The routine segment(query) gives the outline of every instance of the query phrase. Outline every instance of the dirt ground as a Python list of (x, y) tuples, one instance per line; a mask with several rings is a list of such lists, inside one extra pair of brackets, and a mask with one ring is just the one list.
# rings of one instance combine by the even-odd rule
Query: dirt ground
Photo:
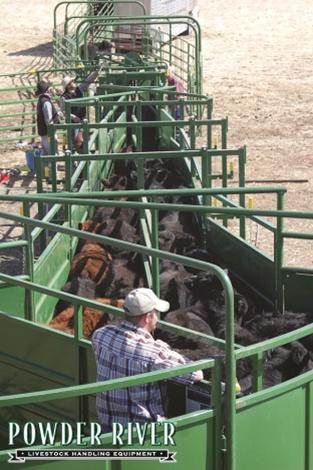
[[(312, 193), (313, 171), (313, 93), (312, 57), (313, 47), (313, 5), (311, 0), (198, 0), (203, 38), (202, 44), (204, 83), (204, 91), (214, 98), (214, 117), (229, 117), (228, 144), (234, 148), (247, 144), (247, 179), (260, 184), (257, 180), (271, 180), (274, 186), (280, 180), (294, 180), (285, 184), (288, 190), (285, 205), (288, 209), (313, 210)], [(53, 8), (59, 2), (52, 0), (41, 2), (37, 0), (12, 0), (2, 6), (2, 21), (0, 33), (0, 73), (14, 72), (30, 66), (45, 65), (50, 61), (53, 17)], [(313, 265), (313, 251), (310, 242), (287, 242), (286, 262), (298, 265)], [(24, 161), (24, 152), (14, 150), (4, 151), (0, 151), (0, 166), (11, 166)], [(268, 236), (252, 224), (249, 228), (250, 237), (257, 246), (271, 252)], [(291, 229), (313, 231), (313, 223), (292, 220), (285, 225)], [(256, 207), (273, 207), (273, 198), (261, 198), (254, 201)], [(8, 190), (0, 184), (0, 194)], [(31, 182), (25, 190), (33, 190)]]

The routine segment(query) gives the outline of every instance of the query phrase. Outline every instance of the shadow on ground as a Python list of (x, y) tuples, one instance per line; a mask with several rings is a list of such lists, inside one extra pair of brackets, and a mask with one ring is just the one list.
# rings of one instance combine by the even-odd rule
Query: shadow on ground
[(30, 48), (17, 51), (9, 53), (8, 55), (11, 56), (33, 56), (48, 57), (52, 56), (53, 50), (53, 44), (50, 40), (50, 42), (44, 43)]

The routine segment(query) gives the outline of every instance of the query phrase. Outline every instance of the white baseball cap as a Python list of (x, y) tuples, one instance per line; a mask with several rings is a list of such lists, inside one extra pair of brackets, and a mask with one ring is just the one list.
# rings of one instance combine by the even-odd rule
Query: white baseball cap
[(75, 78), (69, 76), (65, 76), (62, 81), (62, 86), (64, 91), (65, 91), (67, 87), (71, 82), (75, 81)]
[(126, 296), (124, 305), (124, 309), (127, 315), (132, 316), (138, 316), (143, 315), (150, 312), (155, 309), (160, 312), (166, 312), (169, 310), (170, 306), (169, 302), (159, 299), (151, 289), (145, 288), (138, 288), (133, 290)]

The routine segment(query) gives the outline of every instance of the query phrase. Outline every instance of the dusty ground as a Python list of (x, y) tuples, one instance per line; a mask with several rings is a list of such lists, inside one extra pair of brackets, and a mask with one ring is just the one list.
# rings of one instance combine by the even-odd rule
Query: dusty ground
[[(285, 204), (285, 208), (301, 210), (313, 210), (312, 196), (313, 170), (313, 102), (312, 87), (313, 83), (312, 66), (313, 40), (313, 3), (309, 0), (236, 0), (231, 2), (227, 0), (199, 0), (201, 14), (200, 19), (203, 35), (203, 53), (205, 89), (214, 99), (215, 115), (229, 117), (229, 147), (247, 146), (247, 180), (265, 179), (274, 180), (286, 179), (297, 180), (306, 179), (307, 183), (292, 183), (284, 184), (288, 189)], [(313, 254), (311, 242), (298, 242), (288, 241), (286, 259), (289, 263), (313, 265)], [(286, 223), (286, 227), (296, 230), (313, 230), (313, 224), (306, 221), (297, 221), (293, 220)], [(256, 244), (271, 252), (262, 229), (258, 231)], [(262, 198), (262, 207), (273, 205), (272, 200)], [(252, 238), (255, 238), (255, 227), (251, 227)]]
[[(287, 184), (286, 208), (302, 210), (313, 210), (312, 196), (313, 166), (311, 162), (313, 157), (313, 101), (312, 88), (313, 84), (312, 65), (313, 39), (313, 5), (311, 0), (209, 0), (198, 0), (203, 37), (204, 91), (214, 97), (215, 117), (229, 116), (229, 147), (247, 146), (248, 161), (247, 166), (247, 180), (273, 180), (288, 179), (296, 181)], [(2, 7), (3, 20), (0, 33), (0, 64), (2, 73), (16, 71), (40, 64), (44, 66), (50, 61), (53, 10), (58, 1), (13, 0)], [(313, 265), (313, 248), (306, 242), (288, 243), (287, 260), (294, 264)], [(265, 233), (251, 225), (248, 230), (250, 238), (259, 246), (271, 253), (271, 244)], [(24, 161), (24, 152), (9, 150), (0, 153), (0, 166), (14, 165)], [(313, 225), (305, 221), (292, 221), (286, 226), (298, 230), (313, 230)], [(253, 201), (256, 206), (273, 207), (273, 201), (270, 197)], [(26, 182), (23, 190), (32, 190), (34, 184)], [(0, 193), (6, 192), (7, 188), (0, 184)], [(20, 191), (18, 183), (10, 191)], [(304, 184), (298, 180), (308, 180)]]

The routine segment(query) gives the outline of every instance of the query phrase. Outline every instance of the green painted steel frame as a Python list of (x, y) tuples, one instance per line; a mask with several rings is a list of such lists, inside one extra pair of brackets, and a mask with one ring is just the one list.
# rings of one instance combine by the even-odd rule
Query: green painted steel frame
[[(114, 8), (114, 3), (127, 3), (137, 5), (142, 11), (144, 16), (146, 12), (145, 7), (140, 1), (134, 0), (113, 0), (115, 1), (101, 0), (97, 2), (93, 0), (78, 1), (76, 0), (69, 2), (64, 1), (57, 4), (54, 10), (53, 46), (54, 50), (53, 59), (55, 66), (61, 65), (65, 65), (66, 62), (79, 61), (80, 57), (77, 53), (76, 57), (72, 57), (75, 56), (75, 44), (73, 37), (75, 25), (73, 27), (73, 31), (69, 31), (68, 25), (68, 21), (74, 18), (73, 16), (69, 16), (68, 8), (74, 6), (72, 5), (86, 6), (86, 11), (82, 8), (80, 9), (81, 15), (77, 17), (78, 9), (75, 10), (76, 15), (74, 17), (77, 20), (82, 17), (86, 17), (86, 13), (88, 13), (88, 8), (95, 4), (102, 4), (105, 8), (107, 5), (108, 9), (105, 13), (102, 9), (96, 17), (105, 16), (103, 13), (110, 15), (112, 7)], [(65, 16), (63, 24), (57, 24), (57, 18), (58, 10), (63, 6), (65, 6)], [(63, 34), (60, 33), (60, 27), (63, 27)], [(90, 18), (95, 18), (95, 14), (91, 14)], [(64, 59), (67, 55), (70, 59)]]
[[(36, 226), (78, 237), (84, 239), (89, 239), (131, 251), (163, 259), (168, 259), (194, 268), (213, 272), (220, 280), (225, 290), (227, 319), (226, 334), (226, 407), (227, 411), (226, 426), (226, 432), (229, 444), (227, 459), (229, 463), (229, 469), (231, 469), (235, 450), (232, 444), (235, 434), (234, 424), (235, 410), (235, 393), (234, 335), (233, 298), (233, 289), (228, 277), (224, 270), (217, 266), (207, 263), (154, 249), (93, 234), (48, 223), (22, 216), (10, 215), (0, 212), (0, 216), (24, 223), (30, 226)], [(54, 291), (43, 286), (9, 276), (0, 274), (0, 280), (32, 290), (39, 292), (69, 299), (76, 305), (92, 305), (96, 307), (102, 305), (101, 310), (113, 311), (117, 309), (83, 299), (79, 297)], [(98, 386), (104, 384), (97, 384), (92, 388), (88, 385), (59, 391), (39, 392), (15, 397), (15, 404), (21, 404), (28, 400), (34, 404), (34, 396), (36, 401), (45, 401), (52, 398), (63, 398), (67, 396), (79, 396), (84, 395), (84, 389), (90, 393), (106, 389)], [(147, 377), (146, 375), (125, 380), (125, 387), (131, 384), (145, 383)], [(118, 380), (111, 384), (104, 382), (108, 387), (121, 388), (124, 384)], [(4, 399), (0, 398), (0, 404), (6, 405), (14, 403), (13, 397)], [(178, 374), (174, 372), (161, 372), (162, 376), (172, 377)], [(156, 380), (160, 380), (160, 373), (152, 373), (157, 375), (146, 374)], [(200, 363), (195, 366), (182, 366), (190, 368), (187, 370), (196, 370)], [(212, 361), (205, 361), (203, 367), (211, 365)], [(80, 328), (76, 333), (75, 339), (80, 340), (79, 334)]]
[[(195, 45), (195, 55), (194, 59), (195, 73), (195, 80), (194, 84), (196, 93), (202, 94), (202, 74), (201, 41), (201, 32), (199, 23), (194, 18), (186, 16), (174, 16), (170, 17), (154, 16), (148, 16), (144, 17), (140, 16), (124, 17), (117, 17), (111, 16), (101, 21), (96, 17), (83, 20), (77, 27), (76, 34), (76, 54), (79, 55), (81, 29), (87, 25), (90, 25), (84, 29), (84, 37), (85, 35), (84, 43), (86, 43), (87, 34), (89, 29), (97, 25), (115, 26), (120, 25), (141, 24), (150, 27), (154, 25), (166, 24), (170, 26), (174, 24), (186, 24), (186, 26), (192, 29), (194, 33)], [(170, 65), (172, 61), (172, 57), (170, 53), (168, 62)], [(170, 47), (172, 44), (172, 38), (170, 37), (169, 41)]]

